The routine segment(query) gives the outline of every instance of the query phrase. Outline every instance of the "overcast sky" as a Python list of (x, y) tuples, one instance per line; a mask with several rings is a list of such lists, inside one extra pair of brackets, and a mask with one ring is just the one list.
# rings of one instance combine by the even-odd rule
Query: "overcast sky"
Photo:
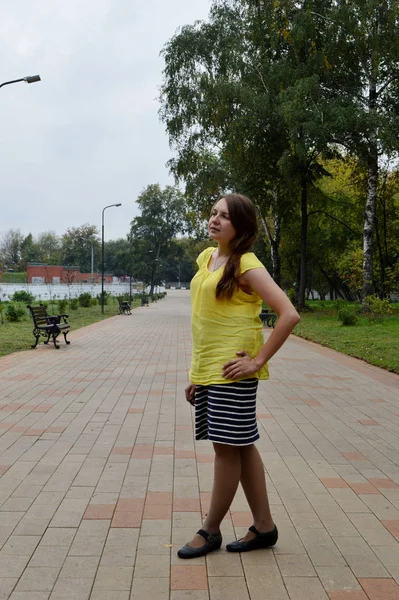
[(101, 227), (101, 211), (105, 205), (121, 202), (121, 207), (108, 209), (105, 214), (105, 239), (115, 239), (126, 235), (132, 218), (137, 214), (135, 199), (148, 184), (159, 183), (163, 186), (173, 183), (165, 164), (171, 156), (164, 125), (159, 121), (157, 95), (162, 79), (163, 62), (158, 53), (180, 26), (208, 17), (210, 0), (34, 0), (14, 0), (2, 4), (0, 22), (0, 83), (38, 73), (43, 81), (28, 85), (24, 82), (2, 87), (0, 93), (0, 233), (12, 228), (35, 235), (50, 229), (61, 235), (68, 227), (90, 223)]

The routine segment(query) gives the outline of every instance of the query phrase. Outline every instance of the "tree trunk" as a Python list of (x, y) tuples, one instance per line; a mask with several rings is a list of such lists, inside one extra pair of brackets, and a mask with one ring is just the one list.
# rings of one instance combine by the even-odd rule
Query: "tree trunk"
[(265, 218), (261, 213), (259, 208), (259, 213), (262, 225), (271, 248), (272, 276), (273, 279), (279, 286), (281, 282), (281, 265), (279, 253), (279, 248), (281, 233), (281, 219), (277, 211), (275, 212), (274, 217), (274, 237), (272, 234)]
[[(363, 272), (362, 301), (367, 296), (373, 294), (374, 290), (373, 281), (373, 237), (375, 225), (376, 205), (378, 177), (378, 157), (377, 132), (374, 130), (370, 144), (368, 171), (368, 189), (366, 205), (364, 215), (363, 248)], [(376, 109), (377, 95), (375, 80), (370, 79), (369, 84), (369, 95), (368, 104), (369, 112), (373, 112)]]
[(369, 295), (373, 294), (374, 290), (373, 279), (373, 237), (375, 225), (376, 204), (376, 200), (378, 176), (378, 164), (377, 151), (370, 165), (368, 171), (368, 193), (364, 216), (363, 249), (363, 276), (362, 299)]
[(155, 278), (157, 263), (158, 262), (160, 253), (161, 247), (159, 244), (156, 251), (156, 255), (153, 262), (151, 272), (150, 292), (149, 294), (151, 298), (152, 300), (153, 298), (155, 283)]
[(383, 251), (381, 246), (381, 242), (379, 232), (378, 221), (376, 217), (375, 233), (376, 231), (376, 243), (378, 252), (380, 267), (380, 285), (378, 291), (378, 295), (382, 300), (385, 296), (385, 269), (386, 265), (385, 264)]
[(302, 181), (301, 198), (301, 230), (300, 253), (299, 283), (297, 293), (297, 304), (299, 308), (305, 308), (305, 297), (307, 274), (307, 235), (308, 221), (307, 182), (305, 176)]
[(280, 260), (279, 249), (281, 234), (281, 220), (280, 216), (277, 211), (274, 216), (274, 239), (271, 245), (271, 254), (273, 274), (273, 278), (276, 284), (280, 286), (281, 284), (281, 264)]

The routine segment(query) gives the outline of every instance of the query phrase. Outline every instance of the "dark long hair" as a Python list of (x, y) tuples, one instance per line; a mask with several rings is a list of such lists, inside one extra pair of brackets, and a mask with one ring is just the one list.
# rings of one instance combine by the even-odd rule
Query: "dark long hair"
[(236, 231), (236, 235), (230, 243), (231, 254), (226, 264), (222, 277), (217, 286), (216, 291), (216, 298), (226, 300), (230, 300), (234, 292), (238, 287), (238, 279), (240, 275), (240, 261), (243, 254), (249, 251), (256, 240), (258, 236), (258, 228), (257, 217), (255, 207), (251, 200), (244, 195), (236, 194), (229, 194), (221, 197), (225, 199), (228, 207), (229, 216), (231, 223)]

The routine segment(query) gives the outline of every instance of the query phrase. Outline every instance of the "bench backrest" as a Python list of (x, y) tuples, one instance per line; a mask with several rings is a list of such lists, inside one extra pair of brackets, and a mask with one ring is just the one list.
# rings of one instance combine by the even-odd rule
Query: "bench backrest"
[(48, 314), (45, 305), (33, 306), (28, 305), (27, 307), (30, 311), (33, 319), (36, 325), (40, 326), (41, 325), (47, 325), (48, 323)]

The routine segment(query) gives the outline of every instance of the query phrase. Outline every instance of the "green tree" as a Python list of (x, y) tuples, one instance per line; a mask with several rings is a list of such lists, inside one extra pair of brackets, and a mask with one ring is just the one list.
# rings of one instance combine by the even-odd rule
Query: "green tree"
[(194, 159), (217, 147), (229, 174), (232, 188), (249, 194), (259, 208), (265, 233), (272, 250), (273, 273), (279, 281), (279, 260), (278, 253), (281, 223), (290, 213), (296, 216), (295, 207), (299, 205), (301, 221), (297, 294), (298, 305), (304, 306), (307, 278), (307, 250), (309, 191), (323, 172), (318, 159), (320, 154), (328, 152), (335, 115), (334, 111), (339, 93), (336, 75), (327, 59), (323, 34), (326, 28), (315, 21), (313, 11), (326, 11), (326, 4), (318, 1), (276, 3), (272, 0), (227, 0), (213, 3), (208, 22), (185, 27), (169, 41), (164, 50), (165, 61), (164, 82), (161, 91), (161, 117), (165, 123), (172, 144), (177, 153), (174, 170), (187, 180), (199, 163)]
[(39, 261), (38, 250), (38, 245), (34, 242), (33, 237), (30, 232), (23, 240), (21, 244), (21, 256), (19, 265), (21, 271), (26, 271), (28, 262), (35, 262)]
[(87, 223), (79, 227), (74, 227), (68, 228), (66, 232), (62, 237), (62, 251), (63, 261), (65, 265), (74, 265), (79, 266), (81, 273), (89, 273), (91, 270), (91, 264), (92, 248), (94, 251), (95, 263), (98, 264), (101, 248), (100, 242), (98, 236), (98, 230), (96, 226)]
[(62, 264), (63, 260), (62, 251), (62, 239), (52, 230), (40, 233), (37, 237), (35, 244), (37, 248), (37, 259), (38, 261), (52, 265)]
[(362, 298), (373, 293), (375, 284), (373, 270), (374, 246), (380, 160), (382, 155), (396, 155), (398, 151), (397, 134), (399, 126), (399, 40), (398, 36), (399, 16), (399, 0), (335, 0), (331, 3), (326, 3), (329, 9), (321, 15), (323, 21), (328, 22), (326, 40), (329, 50), (329, 60), (340, 77), (341, 103), (338, 109), (340, 118), (336, 122), (335, 139), (351, 153), (359, 158), (367, 170), (367, 190), (364, 214), (363, 235), (363, 275)]
[(184, 231), (187, 226), (185, 205), (183, 195), (176, 187), (168, 186), (162, 190), (159, 184), (151, 184), (140, 195), (137, 200), (141, 214), (131, 222), (130, 237), (133, 249), (133, 256), (134, 274), (142, 278), (146, 284), (150, 285), (150, 294), (153, 294), (154, 286), (163, 281), (165, 262), (170, 252), (172, 242), (176, 236)]
[(196, 259), (202, 250), (209, 245), (209, 240), (200, 241), (194, 238), (182, 237), (173, 241), (171, 245), (171, 251), (165, 265), (165, 281), (186, 284), (191, 281), (197, 270)]
[(3, 264), (10, 268), (17, 269), (21, 258), (21, 248), (24, 240), (24, 236), (19, 229), (10, 229), (2, 234), (0, 242), (0, 259)]
[(128, 237), (115, 240), (110, 240), (104, 243), (104, 253), (105, 271), (113, 273), (117, 278), (125, 275), (129, 275), (131, 264), (131, 246)]

